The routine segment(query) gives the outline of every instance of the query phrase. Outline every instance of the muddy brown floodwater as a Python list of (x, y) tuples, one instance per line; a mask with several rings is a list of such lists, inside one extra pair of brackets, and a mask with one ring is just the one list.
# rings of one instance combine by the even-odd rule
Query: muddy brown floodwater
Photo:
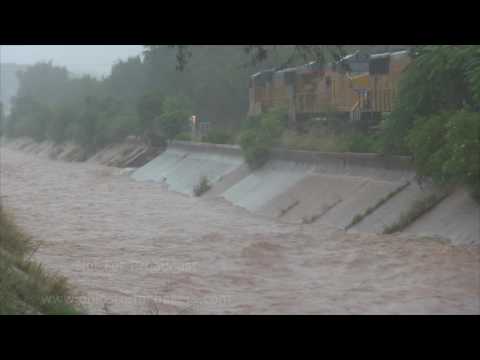
[(350, 234), (336, 229), (286, 224), (254, 215), (220, 200), (191, 198), (169, 191), (159, 184), (136, 182), (116, 169), (89, 163), (70, 163), (47, 160), (28, 154), (2, 148), (1, 177), (1, 193), (5, 205), (15, 214), (17, 222), (41, 244), (35, 256), (48, 269), (66, 276), (79, 292), (79, 300), (91, 313), (154, 314), (377, 314), (433, 314), (480, 313), (479, 296), (479, 247), (456, 247), (435, 240), (401, 236), (381, 236), (366, 234)]

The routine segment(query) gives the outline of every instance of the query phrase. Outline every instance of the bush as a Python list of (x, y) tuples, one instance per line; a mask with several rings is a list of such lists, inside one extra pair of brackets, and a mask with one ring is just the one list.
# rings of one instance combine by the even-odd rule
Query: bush
[(178, 134), (177, 134), (174, 139), (174, 140), (183, 141), (191, 141), (192, 139), (191, 133), (187, 132), (183, 132)]
[(449, 153), (449, 157), (443, 165), (443, 171), (450, 179), (467, 185), (470, 189), (474, 197), (480, 202), (480, 112), (474, 112), (460, 111), (453, 115), (453, 116), (447, 124), (447, 129), (446, 140)]
[(395, 108), (390, 117), (384, 121), (382, 130), (383, 152), (388, 153), (413, 154), (417, 171), (422, 176), (430, 176), (437, 182), (443, 184), (460, 184), (467, 185), (476, 199), (480, 201), (480, 144), (480, 114), (480, 45), (430, 45), (421, 47), (400, 83), (399, 94)]
[(253, 170), (257, 169), (261, 167), (268, 161), (271, 145), (271, 138), (265, 136), (261, 130), (257, 131), (253, 130), (249, 130), (241, 133), (239, 141), (245, 160), (251, 169)]
[(51, 118), (47, 127), (47, 137), (57, 144), (62, 143), (67, 140), (68, 136), (68, 127), (71, 122), (75, 121), (75, 115), (71, 108), (64, 107), (60, 109), (55, 109), (52, 114)]
[(373, 135), (353, 134), (349, 140), (349, 144), (348, 149), (350, 152), (361, 153), (376, 153), (379, 149), (378, 140)]
[(409, 133), (406, 141), (414, 156), (416, 169), (418, 174), (431, 177), (439, 184), (462, 184), (467, 185), (476, 199), (480, 201), (480, 113), (463, 110), (454, 112), (446, 112), (417, 120), (414, 127)]
[(210, 143), (215, 144), (230, 144), (234, 143), (233, 136), (230, 134), (224, 131), (218, 130), (211, 130), (213, 131), (209, 131), (207, 135), (202, 139), (202, 142)]
[(196, 197), (198, 197), (202, 195), (208, 191), (211, 187), (210, 183), (207, 177), (206, 176), (202, 176), (198, 184), (194, 187), (193, 192)]
[(326, 134), (326, 133), (313, 129), (307, 134), (301, 135), (289, 130), (284, 132), (281, 139), (281, 145), (294, 150), (318, 151), (323, 152), (344, 152), (349, 151), (349, 140), (347, 136), (343, 135)]
[(167, 140), (175, 139), (176, 136), (184, 132), (187, 132), (189, 127), (189, 120), (190, 112), (187, 107), (181, 99), (179, 99), (168, 97), (162, 102), (162, 111), (158, 113), (158, 115), (155, 120), (155, 126)]
[(251, 169), (254, 170), (263, 166), (268, 160), (271, 147), (279, 141), (284, 131), (287, 127), (288, 121), (288, 116), (284, 109), (274, 109), (256, 118), (257, 122), (253, 122), (250, 118), (249, 123), (250, 128), (242, 131), (239, 137), (239, 142), (243, 152), (245, 160)]
[(414, 128), (409, 132), (406, 141), (409, 149), (414, 157), (417, 174), (421, 176), (431, 176), (441, 183), (445, 180), (443, 172), (441, 171), (443, 164), (449, 156), (445, 138), (446, 132), (446, 125), (452, 113), (443, 113), (427, 117), (421, 117), (416, 120)]
[(111, 116), (105, 115), (99, 119), (96, 130), (97, 141), (97, 145), (101, 147), (109, 144), (123, 141), (128, 135), (135, 134), (139, 124), (138, 119), (135, 115), (122, 114), (116, 114)]
[(468, 107), (478, 107), (480, 91), (480, 45), (428, 45), (421, 46), (413, 61), (400, 81), (398, 95), (394, 109), (390, 117), (385, 120), (383, 133), (384, 141), (383, 151), (387, 153), (403, 154), (408, 152), (406, 141), (408, 132), (413, 128), (418, 117), (426, 117), (446, 111), (456, 111)]

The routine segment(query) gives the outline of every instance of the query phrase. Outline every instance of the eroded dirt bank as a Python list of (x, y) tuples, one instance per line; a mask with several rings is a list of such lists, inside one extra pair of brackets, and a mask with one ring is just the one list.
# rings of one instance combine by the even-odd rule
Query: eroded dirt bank
[(479, 247), (456, 247), (433, 240), (405, 237), (349, 234), (326, 227), (313, 227), (284, 224), (258, 216), (215, 199), (196, 199), (168, 191), (158, 184), (136, 182), (114, 169), (92, 163), (69, 163), (50, 160), (8, 149), (1, 148), (1, 194), (6, 206), (15, 213), (18, 224), (42, 243), (35, 256), (49, 269), (65, 275), (82, 293), (81, 300), (91, 313), (163, 313), (168, 314), (191, 313), (319, 313), (324, 314), (347, 313), (480, 313)]

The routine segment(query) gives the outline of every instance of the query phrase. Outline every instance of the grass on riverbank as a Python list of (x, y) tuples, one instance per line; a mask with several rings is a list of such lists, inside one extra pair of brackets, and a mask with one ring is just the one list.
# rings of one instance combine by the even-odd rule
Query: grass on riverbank
[(47, 315), (65, 315), (82, 314), (81, 308), (72, 302), (72, 291), (65, 278), (45, 272), (41, 265), (31, 260), (35, 248), (29, 237), (20, 230), (14, 223), (10, 215), (6, 214), (4, 209), (0, 208), (0, 315), (32, 314)]

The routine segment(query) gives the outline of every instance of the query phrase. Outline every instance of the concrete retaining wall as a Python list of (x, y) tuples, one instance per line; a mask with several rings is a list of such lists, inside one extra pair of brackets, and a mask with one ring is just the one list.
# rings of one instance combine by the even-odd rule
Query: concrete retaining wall
[(12, 139), (2, 138), (2, 144), (10, 148), (34, 154), (38, 156), (45, 157), (56, 160), (71, 161), (83, 161), (96, 162), (108, 166), (123, 167), (142, 166), (158, 154), (160, 149), (151, 148), (139, 140), (131, 140), (127, 139), (123, 142), (107, 146), (101, 149), (95, 154), (88, 154), (83, 147), (71, 142), (67, 142), (60, 144), (56, 144), (50, 141), (37, 142), (31, 138), (25, 137)]
[[(259, 170), (251, 172), (243, 161), (240, 148), (236, 146), (178, 142), (172, 142), (166, 151), (152, 161), (133, 173), (134, 179), (164, 182), (173, 190), (190, 194), (202, 176), (207, 176), (214, 187), (204, 196), (213, 197), (222, 197), (234, 204), (256, 213), (288, 222), (312, 224), (326, 224), (342, 229), (348, 228), (355, 216), (362, 215), (369, 209), (375, 210), (349, 229), (351, 231), (381, 233), (385, 227), (397, 222), (402, 214), (410, 209), (416, 201), (433, 193), (433, 187), (420, 188), (414, 180), (415, 174), (409, 157), (385, 157), (373, 154), (327, 153), (273, 149), (269, 163)], [(472, 202), (465, 196), (458, 196), (444, 201), (430, 214), (424, 216), (409, 227), (408, 232), (447, 236), (456, 243), (478, 242), (478, 205)], [(379, 206), (381, 201), (393, 193), (397, 194)], [(409, 181), (409, 186), (403, 187)]]
[(421, 217), (407, 228), (403, 232), (428, 236), (441, 237), (450, 240), (455, 244), (460, 244), (464, 245), (473, 244), (480, 244), (480, 206), (471, 197), (466, 190), (460, 189), (448, 197), (429, 212)]
[(306, 177), (311, 169), (309, 166), (292, 162), (275, 160), (269, 162), (261, 169), (251, 173), (226, 190), (221, 196), (234, 204), (255, 212), (261, 209), (267, 203), (276, 196), (284, 192), (291, 186)]
[(223, 177), (242, 165), (243, 161), (237, 148), (233, 148), (226, 146), (202, 146), (203, 144), (188, 143), (182, 142), (176, 142), (171, 144), (165, 152), (144, 166), (133, 173), (132, 177), (137, 180), (163, 182), (167, 184), (172, 190), (187, 194), (192, 194), (195, 187), (203, 176), (207, 177), (212, 184), (219, 182)]
[(394, 224), (398, 222), (402, 214), (408, 212), (412, 207), (416, 201), (426, 198), (434, 192), (433, 187), (425, 187), (421, 188), (416, 182), (411, 182), (407, 187), (384, 204), (371, 214), (362, 220), (362, 221), (351, 228), (352, 231), (367, 232), (382, 233), (386, 227)]
[[(212, 197), (221, 197), (253, 212), (287, 222), (311, 224), (325, 224), (345, 230), (356, 215), (362, 215), (369, 209), (376, 209), (348, 230), (350, 231), (380, 233), (388, 226), (398, 222), (403, 213), (409, 212), (415, 202), (430, 195), (434, 190), (432, 186), (427, 185), (421, 188), (414, 180), (415, 175), (409, 157), (385, 157), (373, 154), (327, 153), (274, 149), (269, 162), (260, 170), (251, 172), (243, 160), (241, 149), (237, 146), (208, 144), (174, 141), (163, 153), (130, 174), (136, 180), (166, 183), (170, 189), (190, 195), (202, 176), (206, 176), (214, 187), (203, 196)], [(458, 190), (408, 227), (404, 232), (449, 239), (455, 244), (480, 244), (480, 206), (463, 190)], [(85, 151), (77, 145), (70, 143), (60, 145), (49, 142), (38, 143), (29, 138), (2, 139), (2, 145), (15, 149), (54, 159), (70, 161), (86, 161)], [(132, 163), (143, 164), (152, 154), (152, 150), (137, 141), (127, 141), (103, 149), (88, 160), (108, 165), (130, 167)], [(407, 183), (411, 183), (379, 207), (378, 202)]]

